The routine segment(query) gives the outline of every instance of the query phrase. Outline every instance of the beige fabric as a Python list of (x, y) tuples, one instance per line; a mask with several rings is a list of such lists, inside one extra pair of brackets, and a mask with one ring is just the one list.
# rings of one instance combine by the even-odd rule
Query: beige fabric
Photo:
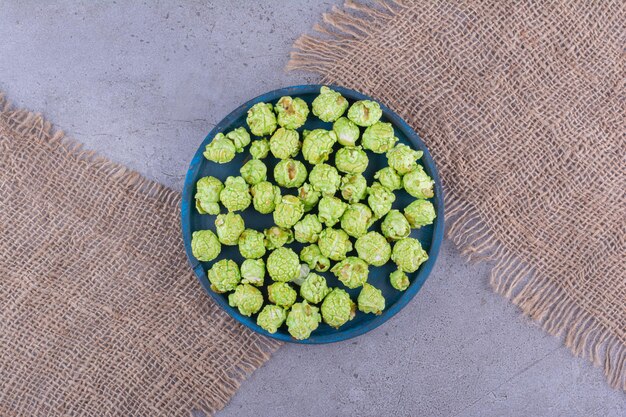
[(209, 414), (223, 407), (247, 375), (266, 361), (279, 343), (256, 335), (234, 322), (211, 301), (194, 278), (185, 260), (179, 228), (179, 194), (99, 157), (66, 140), (38, 115), (10, 109), (0, 96), (0, 416), (181, 416), (199, 410)]
[(377, 4), (373, 9), (351, 1), (324, 16), (324, 25), (315, 27), (321, 35), (300, 37), (288, 68), (320, 73), (326, 82), (354, 88), (376, 97), (401, 114), (424, 137), (442, 174), (446, 191), (449, 236), (472, 258), (495, 262), (491, 279), (494, 289), (513, 301), (551, 333), (561, 335), (572, 351), (603, 365), (610, 385), (626, 389), (626, 179), (625, 78), (626, 3), (622, 0), (537, 2), (521, 1), (428, 1)]

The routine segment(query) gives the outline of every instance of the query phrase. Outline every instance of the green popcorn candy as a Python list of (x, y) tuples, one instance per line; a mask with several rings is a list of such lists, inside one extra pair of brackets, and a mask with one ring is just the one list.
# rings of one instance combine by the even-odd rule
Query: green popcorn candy
[(352, 121), (345, 117), (340, 117), (333, 125), (333, 130), (336, 134), (337, 140), (341, 145), (346, 146), (355, 146), (358, 139), (360, 135), (360, 131), (358, 126)]
[(264, 234), (258, 231), (251, 229), (245, 229), (241, 234), (238, 241), (238, 245), (239, 251), (244, 258), (253, 259), (260, 258), (265, 255), (266, 249), (264, 243)]
[(250, 153), (253, 159), (263, 159), (267, 157), (269, 153), (270, 149), (269, 142), (267, 139), (263, 138), (264, 139), (259, 139), (252, 142), (250, 149)]
[(264, 214), (268, 214), (274, 211), (276, 204), (281, 200), (281, 196), (279, 187), (274, 185), (267, 181), (262, 181), (251, 187), (250, 191), (253, 198), (252, 200), (254, 208), (260, 213)]
[(219, 240), (222, 244), (230, 246), (237, 245), (241, 234), (243, 233), (245, 226), (243, 218), (238, 214), (230, 212), (226, 214), (219, 214), (216, 218), (214, 223)]
[(294, 157), (299, 153), (301, 145), (298, 132), (294, 130), (288, 129), (281, 127), (271, 136), (269, 143), (271, 152), (277, 159), (285, 159)]
[(313, 188), (325, 195), (331, 195), (335, 194), (341, 182), (341, 178), (336, 168), (330, 165), (323, 163), (313, 166), (309, 177), (309, 181)]
[(375, 266), (382, 266), (389, 261), (391, 254), (391, 247), (390, 245), (383, 235), (375, 231), (371, 231), (356, 240), (355, 247), (359, 257), (369, 264)]
[(277, 119), (279, 125), (289, 129), (296, 129), (302, 126), (306, 121), (309, 111), (308, 105), (305, 101), (298, 97), (294, 99), (288, 96), (284, 96), (279, 99), (275, 107), (276, 112), (278, 116)]
[(273, 303), (284, 308), (288, 308), (295, 303), (297, 296), (296, 290), (291, 287), (288, 283), (284, 282), (275, 282), (267, 287), (268, 293), (268, 299)]
[(233, 260), (227, 259), (222, 259), (214, 264), (208, 272), (207, 276), (211, 284), (211, 289), (217, 293), (222, 293), (234, 290), (239, 283), (241, 278), (238, 266)]
[(298, 198), (303, 202), (305, 213), (315, 208), (319, 201), (321, 196), (321, 192), (314, 190), (312, 186), (308, 183), (304, 183), (298, 190)]
[(344, 213), (348, 206), (348, 204), (344, 202), (340, 199), (336, 197), (330, 196), (325, 196), (319, 201), (318, 208), (318, 219), (328, 227), (334, 226), (340, 219)]
[(271, 334), (274, 334), (283, 323), (285, 321), (287, 314), (284, 308), (275, 305), (267, 304), (261, 311), (257, 317), (257, 324), (262, 328), (267, 331)]
[(335, 166), (340, 171), (349, 174), (361, 174), (366, 170), (369, 162), (367, 155), (360, 147), (343, 147), (338, 150), (335, 156)]
[(320, 303), (326, 296), (331, 290), (328, 288), (326, 280), (324, 277), (314, 273), (309, 273), (308, 275), (302, 284), (300, 290), (300, 295), (307, 301), (314, 304)]
[(277, 205), (273, 213), (274, 222), (277, 226), (285, 228), (291, 228), (301, 219), (304, 213), (304, 206), (300, 200), (296, 196), (290, 195), (285, 195)]
[(270, 253), (266, 265), (268, 273), (273, 280), (279, 282), (288, 282), (298, 278), (300, 271), (300, 265), (298, 256), (292, 249), (284, 247), (279, 247)]
[(358, 307), (359, 310), (365, 313), (372, 313), (378, 315), (380, 315), (385, 308), (385, 299), (382, 294), (381, 290), (367, 283), (365, 283), (357, 299)]
[(377, 122), (365, 129), (362, 138), (362, 144), (365, 149), (368, 149), (376, 153), (384, 153), (390, 150), (398, 140), (395, 136), (393, 127), (391, 123)]
[(318, 218), (316, 214), (308, 214), (299, 221), (294, 225), (295, 240), (302, 243), (314, 243), (318, 241), (319, 234), (322, 230), (322, 225)]
[(311, 164), (316, 165), (325, 162), (329, 157), (332, 152), (333, 146), (337, 140), (336, 134), (332, 131), (321, 129), (316, 129), (309, 132), (305, 131), (303, 134), (304, 138), (302, 146), (302, 154), (305, 160)]
[(404, 215), (400, 211), (396, 210), (390, 210), (383, 220), (381, 224), (381, 230), (384, 236), (388, 239), (395, 240), (399, 240), (405, 238), (410, 235), (411, 229), (410, 225)]
[(277, 226), (273, 226), (268, 229), (264, 230), (265, 240), (265, 245), (268, 250), (276, 249), (290, 243), (294, 240), (293, 232), (289, 229), (284, 229)]
[(345, 231), (338, 229), (326, 228), (321, 232), (317, 243), (322, 254), (331, 260), (340, 261), (346, 258), (346, 254), (352, 250), (353, 248), (352, 244), (348, 235)]
[(238, 211), (245, 210), (250, 205), (252, 198), (249, 191), (248, 185), (243, 177), (237, 176), (238, 177), (228, 176), (224, 184), (224, 188), (220, 193), (220, 202), (226, 207), (228, 211)]
[(245, 316), (249, 316), (258, 312), (263, 305), (263, 296), (260, 290), (249, 284), (243, 284), (237, 286), (234, 292), (228, 296), (229, 305), (232, 307), (237, 307), (240, 313)]
[(428, 255), (417, 239), (408, 237), (398, 241), (394, 246), (391, 258), (396, 264), (400, 270), (409, 273), (415, 272), (421, 264), (428, 260)]
[(371, 126), (378, 122), (382, 115), (382, 111), (379, 104), (376, 102), (368, 100), (361, 100), (353, 103), (348, 112), (348, 118), (358, 126), (366, 127)]
[(404, 208), (404, 215), (412, 228), (419, 228), (426, 225), (432, 224), (436, 216), (435, 210), (433, 205), (430, 201), (424, 200), (416, 200)]
[(375, 219), (374, 219), (372, 211), (365, 204), (359, 203), (353, 203), (345, 211), (341, 219), (341, 228), (349, 235), (356, 238), (363, 236), (367, 233), (367, 229), (371, 226)]
[(295, 279), (290, 282), (292, 282), (297, 285), (300, 286), (303, 284), (306, 278), (312, 270), (305, 264), (301, 264), (300, 267), (300, 271), (299, 276)]
[(283, 159), (274, 167), (274, 178), (279, 185), (286, 188), (298, 188), (304, 183), (307, 177), (307, 170), (304, 164), (299, 161), (291, 159)]
[(323, 85), (320, 90), (320, 95), (317, 96), (312, 103), (312, 110), (313, 114), (323, 121), (326, 122), (333, 122), (343, 115), (349, 104), (347, 100), (339, 93)]
[(214, 215), (219, 214), (220, 210), (219, 203), (219, 195), (224, 186), (220, 180), (212, 176), (207, 176), (198, 180), (196, 184), (196, 192), (195, 196), (197, 209), (200, 214), (210, 214)]
[(392, 287), (400, 291), (405, 291), (409, 287), (410, 283), (408, 276), (404, 272), (400, 270), (396, 270), (390, 274), (390, 283)]
[(242, 264), (240, 268), (241, 279), (241, 283), (245, 284), (249, 284), (257, 286), (262, 286), (264, 282), (265, 272), (265, 262), (261, 259), (245, 259)]
[(235, 146), (236, 152), (238, 153), (242, 152), (245, 148), (251, 141), (250, 135), (244, 127), (239, 127), (230, 132), (226, 134), (226, 137), (232, 141)]
[(208, 160), (221, 164), (227, 163), (234, 159), (236, 152), (236, 148), (232, 141), (227, 138), (223, 133), (218, 133), (206, 147), (203, 153), (204, 157)]
[(321, 313), (323, 321), (332, 327), (337, 329), (344, 324), (355, 317), (356, 309), (356, 305), (351, 299), (348, 293), (344, 290), (339, 288), (335, 288), (326, 296), (321, 306)]
[(247, 183), (251, 185), (255, 185), (262, 181), (266, 181), (267, 177), (267, 167), (261, 160), (257, 159), (251, 159), (241, 167), (240, 172), (241, 176)]
[(288, 314), (286, 321), (288, 328), (288, 332), (296, 339), (300, 340), (307, 339), (318, 326), (321, 321), (321, 316), (317, 307), (309, 305), (305, 300), (301, 303), (295, 303)]
[(404, 144), (397, 144), (396, 146), (389, 150), (386, 154), (387, 159), (390, 167), (394, 169), (398, 174), (403, 175), (409, 173), (417, 168), (417, 160), (421, 158), (424, 152), (420, 151), (417, 151)]
[(217, 258), (221, 251), (221, 245), (216, 235), (210, 230), (201, 230), (193, 232), (191, 246), (193, 256), (200, 261), (207, 262)]
[(330, 267), (330, 260), (322, 254), (317, 244), (315, 244), (304, 247), (300, 253), (300, 258), (311, 270), (313, 269), (319, 272), (323, 272), (327, 271)]
[(379, 183), (389, 190), (392, 191), (398, 190), (402, 188), (402, 178), (393, 168), (389, 167), (385, 167), (375, 173), (374, 178), (381, 182)]
[(372, 186), (368, 188), (368, 203), (377, 218), (381, 218), (391, 210), (392, 205), (396, 198), (394, 193), (376, 181)]
[(415, 198), (425, 199), (434, 197), (434, 181), (425, 172), (422, 167), (418, 165), (414, 170), (404, 175), (403, 180), (403, 185), (406, 191)]
[(341, 180), (340, 188), (342, 197), (346, 200), (351, 203), (355, 203), (365, 198), (366, 194), (367, 186), (367, 182), (364, 176), (360, 174), (354, 175), (345, 175)]
[(366, 283), (369, 273), (369, 268), (367, 263), (358, 257), (350, 256), (335, 265), (330, 271), (347, 287), (352, 289), (360, 287)]
[(258, 136), (270, 135), (277, 129), (277, 123), (275, 115), (273, 111), (273, 106), (268, 103), (257, 103), (248, 110), (247, 115), (247, 123), (253, 135)]

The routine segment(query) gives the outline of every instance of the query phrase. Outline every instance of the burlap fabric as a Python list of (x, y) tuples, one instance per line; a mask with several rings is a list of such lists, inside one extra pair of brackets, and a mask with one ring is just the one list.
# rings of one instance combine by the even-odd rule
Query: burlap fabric
[(610, 385), (626, 389), (626, 185), (625, 72), (626, 4), (623, 0), (535, 2), (525, 1), (431, 1), (381, 2), (371, 8), (351, 1), (325, 15), (317, 36), (302, 36), (297, 42), (288, 68), (318, 72), (326, 82), (358, 89), (383, 101), (404, 117), (423, 136), (441, 171), (447, 192), (448, 235), (472, 258), (494, 261), (491, 283), (496, 291), (512, 300), (549, 332), (564, 336), (565, 344), (577, 354), (603, 364)]
[(203, 292), (187, 265), (181, 241), (178, 214), (179, 194), (84, 150), (55, 133), (40, 116), (10, 109), (0, 96), (0, 416), (168, 416), (189, 415), (195, 409), (209, 414), (223, 407), (247, 375), (267, 360), (278, 343), (254, 334), (232, 320)]

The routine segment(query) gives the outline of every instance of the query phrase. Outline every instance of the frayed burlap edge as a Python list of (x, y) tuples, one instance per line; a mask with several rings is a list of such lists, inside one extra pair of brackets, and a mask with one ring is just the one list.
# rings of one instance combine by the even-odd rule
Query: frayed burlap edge
[[(521, 259), (494, 236), (478, 211), (463, 199), (460, 191), (444, 183), (445, 188), (447, 235), (470, 261), (487, 261), (493, 264), (490, 276), (490, 283), (494, 291), (510, 300), (551, 335), (563, 338), (564, 343), (574, 355), (586, 358), (596, 366), (603, 366), (606, 378), (611, 387), (626, 390), (626, 346), (612, 331), (578, 305), (557, 285), (548, 278), (536, 272), (533, 267)], [(398, 0), (375, 0), (375, 7), (367, 6), (351, 0), (346, 0), (342, 8), (334, 6), (331, 12), (322, 14), (324, 25), (316, 24), (313, 29), (320, 35), (303, 35), (295, 41), (287, 69), (314, 72), (322, 75), (322, 83), (330, 83), (328, 74), (332, 74), (336, 62), (346, 58), (354, 48), (359, 48), (364, 40), (386, 27), (399, 11), (407, 7), (405, 2)]]

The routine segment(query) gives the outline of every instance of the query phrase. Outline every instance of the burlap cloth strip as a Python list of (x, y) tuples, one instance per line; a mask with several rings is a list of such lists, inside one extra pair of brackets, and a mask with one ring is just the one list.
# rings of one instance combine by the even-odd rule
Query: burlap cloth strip
[(428, 1), (379, 2), (372, 7), (349, 1), (324, 16), (315, 36), (306, 35), (297, 40), (288, 68), (321, 73), (324, 81), (360, 90), (383, 101), (401, 115), (424, 137), (442, 174), (447, 193), (448, 236), (471, 258), (494, 262), (490, 281), (496, 291), (513, 301), (551, 333), (564, 336), (565, 344), (575, 353), (603, 365), (610, 385), (626, 390), (626, 166), (625, 81), (626, 3), (622, 0), (586, 1)]
[(69, 141), (38, 115), (12, 109), (0, 96), (0, 416), (187, 416), (195, 409), (210, 414), (224, 406), (247, 375), (266, 361), (279, 344), (249, 331), (230, 319), (202, 290), (187, 265), (181, 241), (178, 214), (179, 194), (94, 154)]

